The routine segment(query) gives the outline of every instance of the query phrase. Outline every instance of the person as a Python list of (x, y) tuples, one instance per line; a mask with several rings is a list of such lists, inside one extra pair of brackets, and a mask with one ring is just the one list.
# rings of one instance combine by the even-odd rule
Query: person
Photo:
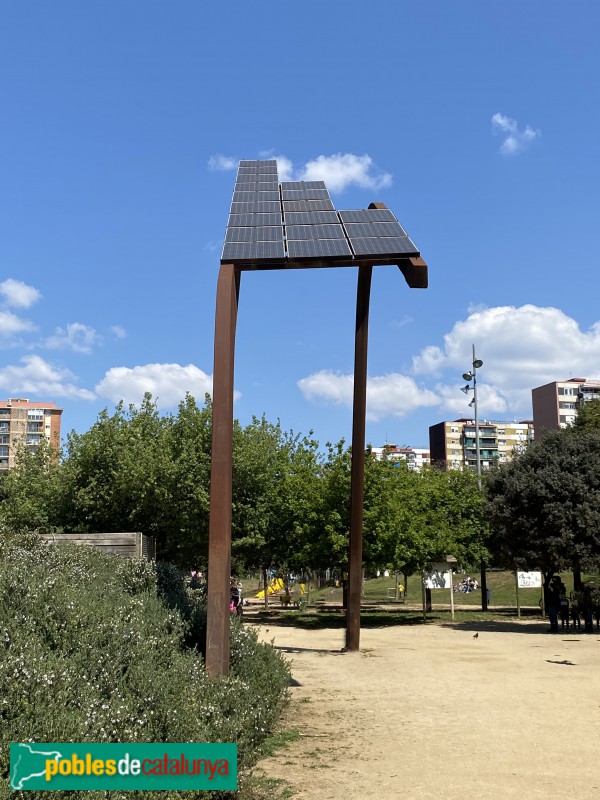
[(561, 601), (565, 588), (560, 576), (556, 575), (551, 579), (548, 590), (548, 609), (550, 624), (550, 633), (558, 633), (558, 618), (561, 607)]
[(238, 618), (242, 616), (243, 610), (242, 596), (241, 583), (232, 577), (230, 581), (230, 611), (237, 614)]

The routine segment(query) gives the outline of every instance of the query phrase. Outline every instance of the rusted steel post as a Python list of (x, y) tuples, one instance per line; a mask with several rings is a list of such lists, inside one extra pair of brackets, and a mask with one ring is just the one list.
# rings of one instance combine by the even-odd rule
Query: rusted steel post
[(229, 641), (230, 625), (229, 599), (231, 556), (233, 409), (235, 340), (240, 274), (233, 264), (221, 264), (217, 287), (212, 404), (212, 441), (207, 600), (206, 670), (211, 677), (227, 675), (229, 670)]
[(365, 451), (365, 429), (367, 374), (368, 322), (372, 266), (360, 266), (358, 276), (355, 342), (353, 416), (351, 478), (349, 558), (348, 575), (348, 599), (346, 619), (346, 649), (351, 652), (359, 650), (360, 636), (360, 616), (362, 585), (362, 541)]

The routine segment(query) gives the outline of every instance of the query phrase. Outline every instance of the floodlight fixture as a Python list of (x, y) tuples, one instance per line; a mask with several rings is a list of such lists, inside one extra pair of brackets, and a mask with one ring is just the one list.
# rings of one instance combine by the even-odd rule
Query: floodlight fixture
[(461, 388), (461, 391), (465, 393), (465, 394), (469, 394), (468, 393), (471, 388), (468, 384)]
[(483, 361), (479, 359), (477, 359), (473, 361), (473, 367), (476, 369), (481, 368), (483, 365)]
[(469, 372), (465, 372), (462, 376), (464, 380), (471, 381), (473, 377), (473, 375)]

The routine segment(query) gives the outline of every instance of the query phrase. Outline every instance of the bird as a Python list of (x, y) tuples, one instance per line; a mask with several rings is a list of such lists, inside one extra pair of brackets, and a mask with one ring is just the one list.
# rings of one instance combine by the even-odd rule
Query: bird
[(479, 634), (479, 632), (476, 632), (473, 636), (473, 638), (478, 638)]

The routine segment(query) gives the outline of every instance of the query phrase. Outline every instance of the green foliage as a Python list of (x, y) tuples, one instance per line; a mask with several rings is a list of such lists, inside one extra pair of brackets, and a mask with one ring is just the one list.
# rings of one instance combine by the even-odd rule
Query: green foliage
[(584, 402), (578, 409), (577, 414), (571, 428), (566, 429), (575, 432), (587, 431), (600, 433), (600, 398)]
[(594, 567), (600, 558), (600, 433), (585, 429), (578, 431), (550, 431), (533, 447), (491, 475), (488, 490), (490, 516), (494, 531), (492, 545), (497, 559), (508, 567), (539, 568), (547, 575), (569, 567)]
[(44, 439), (34, 450), (30, 449), (23, 443), (18, 445), (15, 454), (15, 465), (6, 475), (2, 476), (2, 492), (1, 517), (5, 524), (15, 531), (40, 530), (48, 531), (59, 523), (58, 503), (61, 492), (61, 471), (56, 459), (56, 453)]
[[(428, 562), (442, 560), (451, 553), (463, 564), (473, 564), (487, 554), (484, 544), (487, 528), (484, 516), (484, 497), (478, 488), (476, 478), (472, 473), (426, 469), (421, 472), (410, 471), (405, 465), (386, 462), (380, 462), (370, 465), (369, 476), (379, 473), (376, 492), (368, 483), (365, 498), (365, 530), (372, 539), (370, 564), (410, 573), (423, 568)], [(368, 526), (378, 524), (377, 536)]]
[[(269, 731), (285, 699), (289, 673), (286, 663), (271, 647), (258, 643), (255, 635), (235, 625), (231, 635), (232, 660), (230, 677), (209, 681), (198, 653), (185, 646), (186, 631), (191, 631), (194, 603), (185, 601), (185, 588), (176, 586), (176, 572), (167, 568), (158, 576), (152, 564), (122, 561), (89, 548), (41, 544), (36, 537), (0, 538), (0, 746), (0, 778), (7, 781), (9, 741), (178, 742), (237, 741), (241, 765), (246, 767), (255, 759), (256, 749)], [(144, 798), (164, 798), (164, 794), (143, 792)], [(56, 794), (44, 792), (44, 799), (52, 800)], [(0, 797), (8, 797), (7, 790), (0, 790)]]
[(280, 424), (271, 424), (263, 418), (253, 418), (252, 423), (244, 428), (236, 424), (234, 430), (233, 515), (233, 553), (246, 569), (280, 567), (286, 564), (302, 562), (304, 546), (314, 523), (318, 494), (318, 466), (317, 441), (282, 431)]
[[(118, 404), (112, 416), (105, 410), (86, 434), (71, 433), (60, 465), (27, 453), (5, 479), (0, 519), (17, 531), (60, 529), (73, 532), (107, 532), (137, 530), (156, 537), (158, 557), (187, 570), (206, 567), (208, 528), (212, 415), (209, 397), (201, 410), (190, 395), (181, 403), (175, 416), (160, 417), (149, 394), (139, 409)], [(234, 571), (272, 568), (298, 571), (345, 567), (347, 561), (350, 503), (351, 453), (343, 441), (327, 445), (324, 456), (311, 435), (302, 437), (261, 417), (244, 426), (234, 423), (232, 535)], [(365, 467), (363, 556), (366, 566), (415, 569), (448, 553), (476, 560), (482, 552), (481, 502), (470, 473), (410, 472), (405, 465), (366, 458)]]

